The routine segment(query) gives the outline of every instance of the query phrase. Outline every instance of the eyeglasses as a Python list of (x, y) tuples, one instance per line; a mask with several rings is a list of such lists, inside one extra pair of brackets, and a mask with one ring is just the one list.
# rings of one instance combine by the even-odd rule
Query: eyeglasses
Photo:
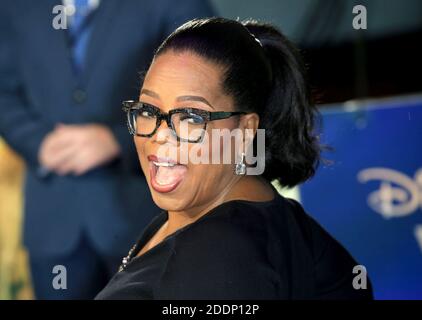
[(216, 120), (225, 119), (237, 115), (246, 114), (246, 112), (225, 112), (221, 111), (211, 112), (205, 110), (193, 108), (179, 108), (170, 110), (168, 113), (162, 113), (159, 108), (149, 104), (141, 102), (129, 101), (123, 101), (123, 109), (127, 114), (127, 121), (130, 134), (145, 137), (152, 137), (156, 132), (160, 125), (162, 120), (166, 121), (168, 128), (171, 129), (178, 141), (197, 143), (202, 141), (206, 128), (208, 122)]

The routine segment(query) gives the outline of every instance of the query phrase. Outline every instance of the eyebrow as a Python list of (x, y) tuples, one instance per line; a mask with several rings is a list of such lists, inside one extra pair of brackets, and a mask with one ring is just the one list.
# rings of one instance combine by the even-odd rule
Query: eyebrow
[[(189, 101), (196, 101), (205, 103), (213, 109), (215, 108), (202, 96), (188, 95), (183, 95), (185, 96), (180, 96), (176, 98), (177, 103), (178, 102)], [(158, 99), (160, 99), (160, 96), (155, 92), (148, 89), (142, 89), (141, 91), (141, 95), (144, 94), (152, 97)]]
[(180, 102), (185, 101), (197, 101), (202, 102), (206, 104), (212, 108), (213, 109), (215, 108), (204, 98), (200, 96), (186, 95), (184, 96), (180, 96), (176, 98), (176, 101)]
[(140, 93), (141, 95), (144, 94), (150, 96), (154, 98), (160, 99), (159, 95), (153, 91), (146, 89), (142, 89)]

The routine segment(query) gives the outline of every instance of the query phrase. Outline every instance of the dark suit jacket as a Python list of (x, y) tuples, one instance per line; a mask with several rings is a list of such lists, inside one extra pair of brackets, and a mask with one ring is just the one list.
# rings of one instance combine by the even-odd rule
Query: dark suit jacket
[[(20, 0), (2, 0), (0, 14), (0, 134), (12, 148), (23, 157), (27, 165), (24, 187), (25, 205), (24, 242), (32, 254), (63, 254), (74, 248), (81, 232), (86, 232), (98, 250), (110, 255), (122, 255), (144, 227), (158, 211), (152, 201), (145, 179), (139, 166), (132, 139), (127, 130), (125, 116), (121, 110), (121, 100), (136, 99), (139, 91), (139, 72), (145, 69), (159, 43), (180, 24), (194, 17), (212, 16), (214, 12), (207, 1), (189, 0), (178, 1), (166, 0), (102, 0), (95, 16), (86, 56), (86, 67), (80, 76), (76, 77), (72, 71), (66, 31), (53, 29), (53, 6), (62, 3), (57, 0), (30, 1)], [(71, 124), (94, 123), (106, 124), (112, 129), (122, 148), (122, 156), (109, 164), (93, 170), (80, 177), (70, 175), (63, 177), (52, 174), (44, 178), (37, 173), (38, 163), (37, 156), (40, 145), (45, 136), (59, 122)]]

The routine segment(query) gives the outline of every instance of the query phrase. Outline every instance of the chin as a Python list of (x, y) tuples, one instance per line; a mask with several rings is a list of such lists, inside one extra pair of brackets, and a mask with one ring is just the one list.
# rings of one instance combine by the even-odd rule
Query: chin
[(154, 203), (160, 208), (167, 211), (180, 211), (184, 210), (187, 206), (186, 204), (186, 200), (181, 193), (169, 194), (161, 194), (155, 191), (150, 189)]

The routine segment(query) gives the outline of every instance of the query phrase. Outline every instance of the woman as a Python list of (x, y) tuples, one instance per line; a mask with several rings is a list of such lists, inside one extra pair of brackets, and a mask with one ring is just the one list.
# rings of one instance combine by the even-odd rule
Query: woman
[[(166, 39), (157, 50), (143, 81), (138, 102), (126, 102), (129, 130), (133, 134), (142, 169), (147, 179), (155, 203), (163, 210), (145, 229), (140, 239), (125, 258), (119, 271), (104, 290), (98, 294), (97, 299), (358, 299), (372, 298), (371, 288), (356, 290), (353, 286), (355, 262), (348, 252), (305, 213), (298, 202), (278, 195), (270, 182), (277, 179), (284, 186), (292, 187), (308, 179), (314, 174), (319, 158), (320, 149), (313, 128), (316, 109), (311, 103), (304, 75), (304, 68), (296, 50), (280, 32), (272, 26), (251, 21), (241, 22), (221, 18), (194, 19), (181, 26)], [(251, 165), (245, 159), (265, 142), (264, 153), (257, 156), (265, 159), (265, 169), (261, 175), (248, 174)], [(214, 138), (211, 131), (241, 131), (240, 143), (224, 144), (221, 137)], [(221, 159), (224, 153), (231, 155), (232, 162), (209, 163), (193, 160), (195, 156)], [(265, 130), (265, 141), (256, 134)], [(181, 160), (188, 153), (188, 161)]]

